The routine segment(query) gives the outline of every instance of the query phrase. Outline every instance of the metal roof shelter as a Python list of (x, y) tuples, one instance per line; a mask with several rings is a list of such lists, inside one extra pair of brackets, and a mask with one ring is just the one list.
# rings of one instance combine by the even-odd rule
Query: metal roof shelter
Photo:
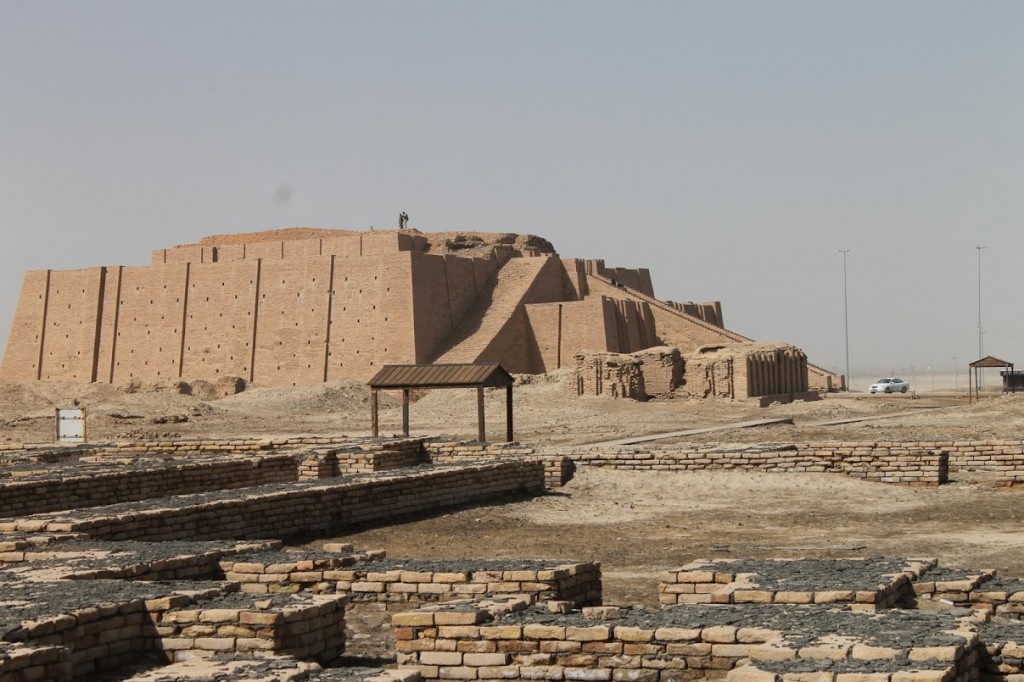
[(478, 438), (480, 442), (486, 442), (484, 410), (484, 388), (506, 387), (506, 438), (510, 443), (513, 439), (513, 418), (512, 395), (514, 379), (499, 363), (462, 363), (458, 364), (384, 365), (368, 383), (371, 389), (371, 423), (373, 436), (379, 436), (378, 407), (378, 390), (403, 390), (402, 408), (403, 436), (409, 436), (409, 415), (410, 393), (412, 389), (453, 388), (477, 388)]
[[(977, 374), (979, 369), (984, 368), (1009, 368), (1009, 372), (1013, 372), (1014, 364), (991, 356), (987, 356), (969, 364), (969, 393), (969, 403), (972, 399), (976, 402), (980, 399)], [(972, 374), (973, 376), (973, 391), (972, 388)]]

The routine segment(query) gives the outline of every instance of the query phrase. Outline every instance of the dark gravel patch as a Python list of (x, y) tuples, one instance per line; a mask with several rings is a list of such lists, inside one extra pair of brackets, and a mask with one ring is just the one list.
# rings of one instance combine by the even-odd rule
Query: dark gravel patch
[(714, 562), (693, 570), (710, 570), (728, 573), (753, 573), (752, 582), (756, 583), (758, 589), (773, 591), (796, 591), (805, 592), (842, 589), (864, 591), (876, 591), (879, 585), (893, 582), (892, 574), (901, 573), (906, 562), (902, 559), (874, 557), (863, 559), (743, 560)]
[(837, 661), (825, 659), (801, 659), (789, 661), (760, 661), (756, 663), (756, 668), (777, 674), (804, 673), (827, 671), (838, 674), (843, 673), (881, 673), (904, 672), (923, 670), (943, 670), (952, 666), (949, 662), (930, 660), (910, 662), (906, 655), (901, 654), (894, 660), (845, 660)]
[[(567, 564), (579, 562), (564, 560), (540, 560), (511, 558), (507, 559), (446, 559), (426, 560), (386, 558), (382, 559), (359, 560), (347, 568), (380, 572), (400, 570), (419, 572), (469, 573), (479, 571), (547, 570)], [(267, 564), (292, 562), (313, 559), (337, 559), (347, 557), (349, 553), (337, 553), (299, 550), (295, 551), (242, 553), (230, 558), (235, 561)]]
[[(24, 621), (37, 621), (83, 609), (106, 605), (116, 605), (137, 600), (158, 598), (178, 593), (214, 590), (223, 595), (225, 583), (211, 582), (138, 582), (115, 580), (97, 580), (82, 584), (29, 581), (7, 572), (4, 576), (0, 601), (0, 639), (4, 639)], [(254, 596), (249, 595), (250, 602)]]
[[(106, 605), (115, 605), (138, 600), (152, 599), (177, 594), (192, 594), (195, 604), (191, 608), (245, 609), (265, 610), (256, 606), (256, 601), (276, 609), (314, 604), (317, 600), (313, 594), (255, 594), (233, 591), (226, 583), (211, 581), (169, 581), (141, 582), (114, 580), (94, 580), (79, 584), (35, 582), (8, 573), (0, 584), (3, 596), (0, 600), (0, 640), (19, 628), (22, 622), (42, 620), (82, 609)], [(208, 595), (196, 595), (205, 591), (213, 591)]]
[(978, 589), (981, 592), (993, 591), (992, 592), (1004, 591), (1010, 593), (1024, 591), (1024, 580), (1019, 579), (1001, 578), (997, 578), (982, 583)]
[(144, 541), (116, 541), (95, 540), (84, 538), (73, 538), (52, 542), (42, 547), (26, 550), (44, 552), (79, 552), (86, 553), (105, 552), (109, 553), (107, 557), (85, 556), (63, 559), (32, 559), (31, 566), (44, 566), (74, 562), (76, 566), (119, 567), (132, 564), (149, 562), (184, 556), (191, 556), (215, 552), (233, 554), (237, 545), (252, 545), (256, 542), (241, 542), (234, 540), (146, 542)]
[(997, 618), (991, 621), (979, 624), (977, 627), (980, 635), (980, 639), (985, 642), (1005, 642), (1012, 641), (1024, 643), (1024, 621)]
[[(924, 573), (920, 579), (921, 582), (948, 582), (968, 580), (973, 579), (980, 575), (983, 571), (976, 569), (950, 568), (938, 567)], [(989, 582), (984, 583), (985, 586), (991, 583)]]
[(542, 608), (534, 607), (499, 617), (503, 624), (520, 624), (535, 623), (584, 627), (598, 625), (620, 625), (653, 629), (661, 627), (698, 628), (729, 625), (737, 627), (765, 628), (783, 632), (786, 640), (795, 646), (804, 646), (820, 641), (821, 637), (834, 633), (849, 635), (866, 644), (899, 648), (911, 646), (948, 646), (966, 642), (964, 637), (943, 632), (956, 629), (960, 618), (970, 615), (969, 609), (954, 609), (947, 612), (928, 612), (908, 610), (890, 610), (875, 612), (858, 612), (825, 606), (772, 605), (714, 606), (682, 606), (659, 609), (623, 608), (618, 619), (599, 620), (586, 618), (579, 612), (567, 614), (553, 614)]

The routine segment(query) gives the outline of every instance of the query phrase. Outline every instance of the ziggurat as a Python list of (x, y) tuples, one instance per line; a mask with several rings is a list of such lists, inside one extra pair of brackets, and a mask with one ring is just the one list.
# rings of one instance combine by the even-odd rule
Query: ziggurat
[(307, 385), (344, 378), (366, 381), (383, 365), (458, 362), (498, 362), (513, 373), (542, 373), (571, 366), (578, 350), (625, 354), (662, 346), (677, 347), (683, 355), (727, 352), (728, 371), (702, 369), (702, 378), (691, 377), (689, 394), (740, 397), (791, 395), (832, 388), (840, 379), (810, 364), (795, 346), (768, 349), (724, 327), (720, 303), (672, 303), (655, 298), (649, 270), (608, 267), (603, 261), (561, 258), (547, 240), (534, 236), (503, 233), (421, 233), (415, 230), (352, 231), (312, 228), (207, 237), (198, 243), (154, 250), (149, 266), (108, 266), (69, 271), (35, 270), (25, 276), (0, 375), (5, 380), (125, 383), (234, 377), (262, 386)]

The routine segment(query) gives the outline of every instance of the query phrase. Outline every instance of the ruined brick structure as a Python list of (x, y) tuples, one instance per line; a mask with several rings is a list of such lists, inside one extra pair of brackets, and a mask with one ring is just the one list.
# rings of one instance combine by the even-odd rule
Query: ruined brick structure
[(797, 396), (809, 390), (806, 355), (800, 349), (788, 344), (745, 343), (705, 346), (685, 357), (686, 371), (684, 391), (690, 397), (757, 398), (786, 395)]
[(542, 373), (570, 365), (581, 347), (624, 354), (667, 344), (689, 354), (703, 345), (750, 341), (723, 328), (720, 304), (666, 303), (656, 299), (647, 269), (608, 268), (600, 260), (561, 259), (547, 241), (533, 236), (480, 233), (420, 233), (415, 230), (358, 232), (307, 228), (205, 238), (201, 243), (154, 250), (150, 266), (106, 266), (70, 271), (42, 270), (26, 273), (0, 373), (0, 379), (122, 383), (236, 377), (264, 386), (308, 385), (341, 378), (366, 380), (385, 364), (496, 361), (513, 373)]

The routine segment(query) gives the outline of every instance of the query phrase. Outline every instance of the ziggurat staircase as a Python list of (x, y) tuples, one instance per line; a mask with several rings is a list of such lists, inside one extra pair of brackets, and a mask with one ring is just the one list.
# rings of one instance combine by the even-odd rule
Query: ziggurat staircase
[(526, 303), (535, 302), (530, 299), (531, 290), (544, 268), (552, 264), (549, 257), (523, 257), (510, 259), (498, 272), (494, 285), (482, 293), (432, 359), (433, 363), (468, 363), (488, 360), (485, 354), (506, 326), (512, 322), (518, 309)]

